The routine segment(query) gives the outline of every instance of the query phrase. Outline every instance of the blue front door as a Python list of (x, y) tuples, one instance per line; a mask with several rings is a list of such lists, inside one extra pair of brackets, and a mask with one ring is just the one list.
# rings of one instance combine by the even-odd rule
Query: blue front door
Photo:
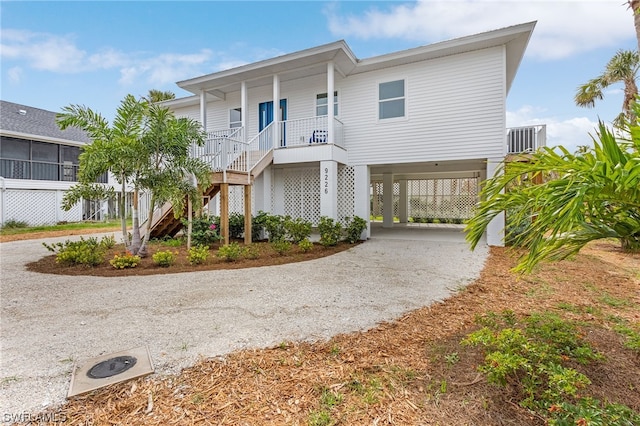
[[(273, 104), (272, 100), (267, 102), (263, 102), (259, 104), (259, 131), (261, 131), (270, 124), (273, 120), (274, 116), (273, 108)], [(280, 99), (279, 118), (280, 121), (287, 121), (287, 103), (286, 99)], [(280, 142), (279, 146), (285, 146), (285, 134), (286, 130), (283, 124), (282, 131), (280, 137)]]

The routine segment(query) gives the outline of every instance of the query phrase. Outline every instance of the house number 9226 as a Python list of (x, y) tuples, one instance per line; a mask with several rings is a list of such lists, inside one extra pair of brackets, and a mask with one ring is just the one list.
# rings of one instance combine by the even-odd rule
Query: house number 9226
[(329, 193), (329, 176), (328, 172), (329, 172), (328, 168), (325, 168), (324, 171), (324, 193), (327, 194)]

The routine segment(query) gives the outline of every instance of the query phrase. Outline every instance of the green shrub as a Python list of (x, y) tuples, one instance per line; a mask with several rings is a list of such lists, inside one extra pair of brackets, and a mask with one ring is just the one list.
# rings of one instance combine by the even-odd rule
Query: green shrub
[(10, 220), (5, 221), (3, 225), (2, 224), (2, 229), (15, 229), (26, 228), (28, 227), (28, 223), (24, 221), (19, 221), (14, 219), (10, 219)]
[(262, 233), (265, 229), (266, 220), (270, 214), (263, 211), (259, 211), (257, 215), (252, 218), (252, 241), (259, 241), (262, 237)]
[(304, 239), (298, 243), (298, 246), (302, 252), (306, 252), (305, 253), (313, 249), (313, 243), (307, 238)]
[(205, 245), (192, 246), (188, 251), (188, 262), (192, 265), (205, 263), (204, 262), (208, 259), (209, 255), (209, 247)]
[(173, 238), (168, 236), (159, 241), (163, 246), (174, 247), (179, 247), (183, 245), (184, 241), (180, 238)]
[(140, 263), (141, 259), (140, 257), (131, 253), (127, 251), (120, 255), (116, 254), (113, 259), (110, 260), (110, 264), (117, 269), (134, 268)]
[(99, 242), (96, 237), (92, 237), (85, 239), (81, 236), (79, 241), (75, 241), (67, 240), (63, 243), (59, 242), (50, 245), (43, 242), (43, 246), (52, 252), (56, 253), (56, 262), (65, 264), (89, 266), (95, 266), (103, 263), (106, 250), (115, 246), (115, 240), (112, 235), (111, 237), (103, 237)]
[(283, 255), (287, 254), (291, 249), (292, 244), (288, 241), (284, 240), (278, 240), (270, 243), (272, 248), (278, 253), (278, 254)]
[(164, 267), (168, 267), (174, 264), (176, 259), (177, 252), (173, 252), (169, 250), (164, 251), (159, 251), (153, 254), (152, 258), (154, 263), (159, 266)]
[(260, 254), (259, 250), (257, 246), (253, 244), (252, 244), (245, 246), (242, 254), (245, 258), (250, 259), (256, 259), (258, 258)]
[(231, 243), (223, 246), (218, 249), (217, 256), (223, 259), (228, 262), (232, 262), (238, 260), (242, 256), (244, 251), (242, 247), (236, 242), (231, 242)]
[[(222, 239), (219, 232), (219, 219), (214, 216), (203, 215), (202, 217), (192, 219), (192, 227), (191, 240), (193, 245), (205, 245), (209, 247), (218, 242)], [(182, 219), (183, 231), (186, 235), (188, 227), (188, 220), (184, 218)]]
[(286, 234), (289, 240), (295, 244), (297, 244), (301, 241), (310, 237), (312, 229), (312, 224), (310, 221), (300, 218), (293, 219), (288, 216), (286, 216), (284, 225), (286, 230)]
[(268, 234), (268, 239), (270, 242), (284, 240), (286, 236), (286, 230), (285, 225), (286, 217), (279, 215), (267, 215), (264, 220), (264, 227)]
[(588, 377), (572, 368), (564, 366), (569, 361), (586, 364), (591, 361), (603, 358), (595, 352), (581, 339), (575, 325), (550, 313), (533, 314), (518, 325), (512, 312), (508, 311), (500, 317), (494, 314), (481, 318), (479, 322), (486, 324), (483, 328), (470, 334), (462, 341), (462, 345), (483, 346), (486, 352), (485, 361), (478, 369), (487, 374), (488, 382), (504, 386), (508, 385), (521, 392), (521, 406), (546, 414), (550, 407), (578, 397), (580, 391), (590, 384)]
[(357, 216), (352, 217), (354, 218), (345, 217), (346, 222), (345, 231), (346, 233), (345, 240), (350, 243), (353, 244), (360, 241), (362, 233), (367, 227), (367, 221)]
[(318, 226), (318, 230), (320, 234), (320, 243), (325, 247), (329, 246), (333, 246), (337, 245), (342, 238), (342, 226), (340, 222), (336, 222), (331, 218), (325, 216), (321, 216)]
[(229, 237), (232, 239), (238, 239), (242, 238), (244, 231), (244, 215), (239, 213), (231, 213), (229, 216)]
[(608, 403), (603, 403), (597, 399), (587, 398), (581, 398), (575, 404), (566, 402), (559, 404), (553, 405), (549, 408), (550, 418), (548, 422), (549, 426), (565, 426), (584, 425), (603, 426), (616, 425), (625, 426), (640, 425), (640, 415), (628, 407), (620, 404)]

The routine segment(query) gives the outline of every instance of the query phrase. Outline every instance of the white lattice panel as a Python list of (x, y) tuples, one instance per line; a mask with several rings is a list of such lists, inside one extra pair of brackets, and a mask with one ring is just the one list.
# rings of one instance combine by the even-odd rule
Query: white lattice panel
[(284, 169), (283, 174), (284, 208), (284, 214), (289, 215), (294, 218), (302, 218), (312, 222), (315, 226), (318, 222), (320, 217), (320, 173), (318, 167), (311, 167), (307, 168)]
[[(239, 185), (229, 185), (229, 213), (235, 213), (244, 214), (244, 187)], [(252, 190), (251, 205), (251, 212), (255, 211), (254, 210), (255, 202), (255, 192), (256, 191)], [(218, 194), (215, 198), (216, 207), (216, 211), (220, 213), (220, 197)]]
[(5, 211), (5, 221), (12, 220), (27, 222), (30, 225), (36, 225), (55, 224), (57, 221), (57, 212), (59, 208), (56, 199), (56, 191), (38, 190), (7, 190), (4, 195)]
[(414, 180), (408, 181), (408, 212), (410, 217), (422, 219), (467, 219), (473, 216), (478, 199), (478, 178), (451, 178), (449, 179), (436, 179)]
[(77, 222), (82, 221), (83, 215), (82, 203), (76, 203), (69, 211), (65, 211), (58, 207), (61, 209), (60, 213), (60, 221), (73, 222)]
[(348, 217), (352, 218), (355, 214), (355, 172), (353, 167), (339, 166), (338, 169), (338, 177), (337, 181), (338, 185), (337, 211), (338, 219), (344, 222), (344, 218)]
[(371, 214), (374, 216), (383, 216), (383, 183), (380, 181), (373, 181), (371, 184), (372, 191), (371, 210)]

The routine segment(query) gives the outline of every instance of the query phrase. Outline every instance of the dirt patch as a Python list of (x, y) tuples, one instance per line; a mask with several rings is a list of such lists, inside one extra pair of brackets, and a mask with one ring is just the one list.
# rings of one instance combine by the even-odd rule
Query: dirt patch
[(516, 390), (490, 385), (475, 369), (482, 361), (482, 354), (458, 343), (475, 327), (476, 315), (508, 309), (521, 317), (535, 312), (550, 311), (581, 322), (587, 339), (606, 359), (583, 368), (593, 382), (587, 393), (599, 399), (624, 404), (640, 412), (640, 358), (637, 352), (623, 347), (624, 338), (614, 331), (614, 323), (640, 326), (640, 281), (633, 271), (640, 263), (640, 256), (623, 253), (612, 244), (606, 242), (592, 245), (574, 259), (541, 266), (535, 273), (525, 276), (514, 275), (510, 270), (515, 264), (514, 251), (493, 247), (480, 278), (453, 297), (441, 303), (416, 310), (393, 322), (386, 323), (366, 332), (338, 335), (330, 340), (314, 343), (288, 341), (268, 349), (235, 352), (223, 358), (206, 359), (176, 376), (162, 377), (155, 376), (109, 387), (72, 400), (58, 411), (70, 425), (105, 424), (150, 425), (178, 424), (289, 425), (293, 424), (360, 425), (379, 424), (502, 425), (544, 425), (545, 420), (519, 406)]

